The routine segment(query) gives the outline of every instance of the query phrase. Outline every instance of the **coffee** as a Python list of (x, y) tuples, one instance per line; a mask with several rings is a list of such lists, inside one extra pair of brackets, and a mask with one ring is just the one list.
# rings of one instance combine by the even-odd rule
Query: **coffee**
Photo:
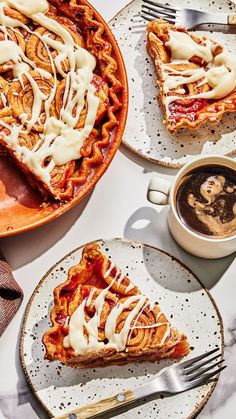
[(176, 194), (176, 206), (178, 214), (183, 223), (192, 230), (202, 235), (209, 236), (213, 238), (222, 238), (230, 236), (236, 233), (236, 171), (221, 165), (207, 165), (193, 170), (183, 177)]

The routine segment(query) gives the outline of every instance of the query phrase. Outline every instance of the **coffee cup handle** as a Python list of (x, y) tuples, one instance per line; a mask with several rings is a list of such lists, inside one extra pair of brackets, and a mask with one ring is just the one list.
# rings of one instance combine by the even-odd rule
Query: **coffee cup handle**
[(158, 205), (167, 205), (168, 203), (169, 195), (171, 186), (170, 182), (160, 177), (154, 177), (156, 178), (152, 178), (149, 184), (148, 188), (147, 199), (152, 203)]

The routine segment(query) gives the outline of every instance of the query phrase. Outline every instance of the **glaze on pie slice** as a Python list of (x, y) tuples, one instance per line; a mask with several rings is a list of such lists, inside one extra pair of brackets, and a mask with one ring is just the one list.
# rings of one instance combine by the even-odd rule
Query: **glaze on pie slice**
[(150, 22), (147, 26), (147, 49), (154, 61), (158, 76), (158, 83), (161, 103), (167, 128), (172, 133), (183, 127), (190, 129), (195, 129), (205, 122), (215, 124), (219, 122), (225, 112), (235, 112), (236, 108), (236, 59), (234, 54), (228, 52), (220, 45), (204, 36), (198, 37), (189, 32), (183, 27), (175, 26), (168, 23), (161, 19), (158, 19)]
[(117, 64), (113, 56), (112, 46), (105, 32), (104, 25), (95, 19), (92, 9), (82, 0), (1, 0), (0, 7), (0, 144), (5, 148), (29, 179), (44, 195), (49, 194), (59, 200), (69, 199), (79, 192), (103, 162), (113, 146), (111, 132), (118, 123), (116, 112), (122, 106), (118, 97), (122, 87), (117, 77)]
[(128, 278), (102, 253), (98, 244), (92, 243), (84, 247), (81, 262), (77, 265), (70, 268), (66, 282), (58, 286), (54, 292), (54, 306), (51, 312), (52, 327), (43, 335), (43, 340), (46, 350), (45, 358), (51, 361), (61, 361), (68, 365), (82, 368), (115, 364), (123, 364), (134, 361), (155, 361), (165, 358), (181, 358), (189, 352), (189, 346), (185, 336), (181, 334), (175, 329), (171, 327), (166, 317), (157, 304), (152, 304)]

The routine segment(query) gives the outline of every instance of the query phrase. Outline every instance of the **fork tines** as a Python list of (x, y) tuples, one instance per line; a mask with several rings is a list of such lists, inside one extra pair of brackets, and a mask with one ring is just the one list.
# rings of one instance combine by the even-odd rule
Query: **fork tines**
[[(221, 357), (221, 352), (219, 352), (219, 347), (206, 353), (200, 356), (196, 357), (184, 362), (180, 365), (183, 370), (184, 375), (186, 380), (188, 384), (188, 388), (190, 388), (204, 384), (217, 375), (224, 369), (227, 367), (223, 366), (217, 369), (224, 361), (224, 359), (221, 359), (214, 363), (211, 362), (218, 359), (217, 358)], [(215, 356), (209, 358), (209, 356), (215, 354)], [(212, 370), (212, 372), (208, 372)]]
[(143, 2), (142, 6), (141, 15), (144, 19), (150, 21), (156, 18), (162, 18), (171, 23), (175, 23), (176, 15), (176, 14), (179, 9), (164, 5), (151, 0), (142, 0)]

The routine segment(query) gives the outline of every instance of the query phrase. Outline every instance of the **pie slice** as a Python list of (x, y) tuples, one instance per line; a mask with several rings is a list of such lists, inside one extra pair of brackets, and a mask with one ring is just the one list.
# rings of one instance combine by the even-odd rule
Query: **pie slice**
[(189, 129), (195, 129), (205, 122), (215, 124), (219, 122), (225, 112), (236, 112), (236, 59), (234, 54), (225, 51), (224, 47), (204, 36), (198, 37), (189, 32), (183, 27), (172, 25), (161, 19), (157, 19), (148, 23), (147, 28), (147, 49), (154, 61), (158, 77), (158, 83), (160, 95), (160, 100), (164, 114), (164, 122), (171, 133), (175, 133), (179, 129), (185, 127)]
[(157, 304), (152, 304), (128, 278), (102, 253), (98, 244), (92, 243), (84, 247), (81, 262), (77, 265), (70, 268), (66, 282), (58, 286), (54, 292), (54, 306), (51, 312), (52, 327), (43, 335), (43, 340), (46, 350), (45, 358), (51, 361), (61, 361), (67, 365), (82, 368), (98, 366), (105, 366), (115, 364), (123, 364), (134, 361), (155, 361), (165, 358), (181, 358), (189, 352), (189, 345), (185, 336), (170, 326), (166, 317)]

